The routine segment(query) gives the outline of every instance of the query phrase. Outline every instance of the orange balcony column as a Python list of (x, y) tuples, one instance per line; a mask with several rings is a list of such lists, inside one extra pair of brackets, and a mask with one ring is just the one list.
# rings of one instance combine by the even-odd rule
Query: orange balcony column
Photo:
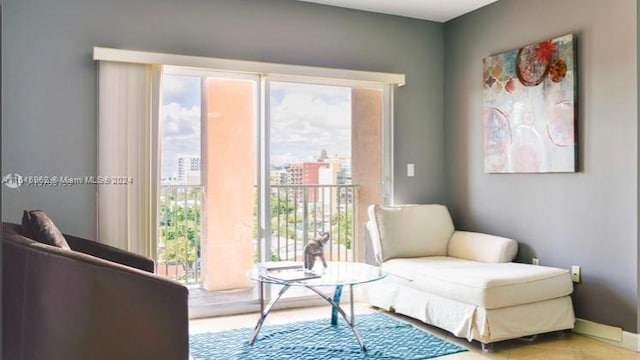
[(355, 220), (354, 238), (356, 246), (357, 261), (364, 261), (364, 226), (367, 220), (367, 207), (372, 204), (380, 204), (382, 200), (381, 193), (382, 159), (382, 90), (355, 88), (352, 91), (352, 183), (360, 186), (357, 197)]
[(207, 79), (206, 83), (208, 98), (206, 102), (208, 112), (202, 133), (203, 158), (202, 163), (203, 169), (202, 173), (205, 195), (203, 222), (202, 253), (202, 271), (203, 287), (207, 290), (220, 290), (244, 288), (252, 286), (252, 282), (247, 279), (246, 272), (252, 266), (254, 253), (253, 236), (253, 224), (255, 193), (255, 154), (254, 83), (249, 81), (225, 79)]

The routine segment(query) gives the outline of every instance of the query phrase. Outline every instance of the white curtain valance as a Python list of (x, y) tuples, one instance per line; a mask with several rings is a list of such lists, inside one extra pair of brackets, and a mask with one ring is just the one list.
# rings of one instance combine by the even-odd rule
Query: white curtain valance
[(377, 72), (330, 68), (294, 65), (214, 58), (128, 50), (98, 47), (94, 47), (93, 56), (94, 60), (132, 63), (165, 65), (209, 69), (207, 70), (238, 72), (266, 75), (288, 75), (319, 78), (356, 81), (401, 86), (405, 84), (405, 74)]

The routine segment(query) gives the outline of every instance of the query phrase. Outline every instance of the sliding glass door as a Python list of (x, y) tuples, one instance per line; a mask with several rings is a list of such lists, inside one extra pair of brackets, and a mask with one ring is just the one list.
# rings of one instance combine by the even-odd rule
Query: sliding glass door
[(163, 78), (162, 147), (162, 166), (160, 239), (158, 250), (158, 272), (188, 284), (190, 291), (190, 310), (193, 316), (206, 315), (211, 311), (232, 305), (255, 302), (258, 298), (254, 285), (246, 276), (246, 272), (258, 258), (258, 233), (256, 217), (257, 181), (259, 177), (258, 158), (259, 77), (250, 75), (221, 73), (168, 67)]
[(367, 204), (381, 203), (382, 165), (382, 89), (288, 81), (269, 81), (269, 177), (271, 212), (269, 247), (275, 259), (301, 261), (304, 244), (325, 232), (329, 232), (331, 237), (326, 249), (328, 257), (334, 261), (358, 261), (363, 251), (362, 241), (355, 241), (360, 238)]
[[(308, 241), (327, 231), (332, 238), (324, 250), (329, 261), (364, 261), (364, 229), (367, 205), (384, 202), (385, 167), (384, 149), (391, 146), (384, 138), (388, 128), (390, 87), (306, 78), (272, 78), (232, 73), (217, 73), (201, 70), (169, 68), (164, 78), (162, 159), (161, 236), (158, 249), (159, 269), (190, 286), (190, 303), (193, 316), (217, 314), (255, 306), (258, 296), (255, 286), (246, 276), (246, 271), (259, 261), (302, 261), (303, 248)], [(289, 296), (299, 296), (304, 294), (290, 292)]]
[[(365, 86), (339, 82), (279, 77), (281, 78), (266, 81), (267, 97), (266, 126), (268, 137), (266, 149), (268, 170), (268, 195), (270, 215), (265, 223), (266, 236), (264, 242), (272, 261), (303, 261), (303, 250), (308, 241), (319, 237), (327, 231), (331, 238), (325, 247), (325, 256), (328, 261), (364, 261), (364, 225), (366, 221), (366, 210), (369, 205), (383, 203), (383, 161), (385, 102), (385, 87)], [(304, 290), (288, 292), (285, 296), (293, 297), (304, 295)]]

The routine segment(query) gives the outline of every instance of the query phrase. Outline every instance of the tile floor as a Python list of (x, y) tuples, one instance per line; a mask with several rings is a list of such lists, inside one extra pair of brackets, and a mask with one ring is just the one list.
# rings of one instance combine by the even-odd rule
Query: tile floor
[[(539, 337), (531, 343), (520, 340), (507, 341), (496, 344), (493, 353), (482, 353), (479, 343), (470, 343), (463, 339), (456, 338), (441, 330), (402, 316), (397, 316), (401, 320), (406, 321), (418, 326), (435, 335), (448, 340), (466, 348), (471, 351), (438, 358), (444, 360), (473, 360), (486, 359), (511, 360), (640, 360), (640, 354), (603, 343), (580, 335), (569, 334), (561, 338), (555, 334), (544, 335)], [(226, 330), (234, 328), (247, 327), (254, 327), (258, 317), (257, 313), (198, 319), (190, 320), (190, 332), (195, 333)], [(273, 311), (266, 320), (265, 325), (316, 319), (329, 316), (331, 307), (325, 306), (308, 308)], [(356, 314), (368, 313), (378, 311), (364, 304), (357, 304), (354, 309)]]

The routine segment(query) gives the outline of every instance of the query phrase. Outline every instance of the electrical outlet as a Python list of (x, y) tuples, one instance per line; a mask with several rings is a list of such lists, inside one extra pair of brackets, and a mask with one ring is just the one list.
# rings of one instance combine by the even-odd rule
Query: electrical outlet
[(537, 265), (535, 266), (539, 265), (539, 259), (534, 257), (533, 259), (532, 257), (532, 262), (531, 260), (532, 265)]
[(581, 283), (581, 270), (580, 266), (574, 265), (571, 268), (571, 273), (572, 281), (575, 283)]

